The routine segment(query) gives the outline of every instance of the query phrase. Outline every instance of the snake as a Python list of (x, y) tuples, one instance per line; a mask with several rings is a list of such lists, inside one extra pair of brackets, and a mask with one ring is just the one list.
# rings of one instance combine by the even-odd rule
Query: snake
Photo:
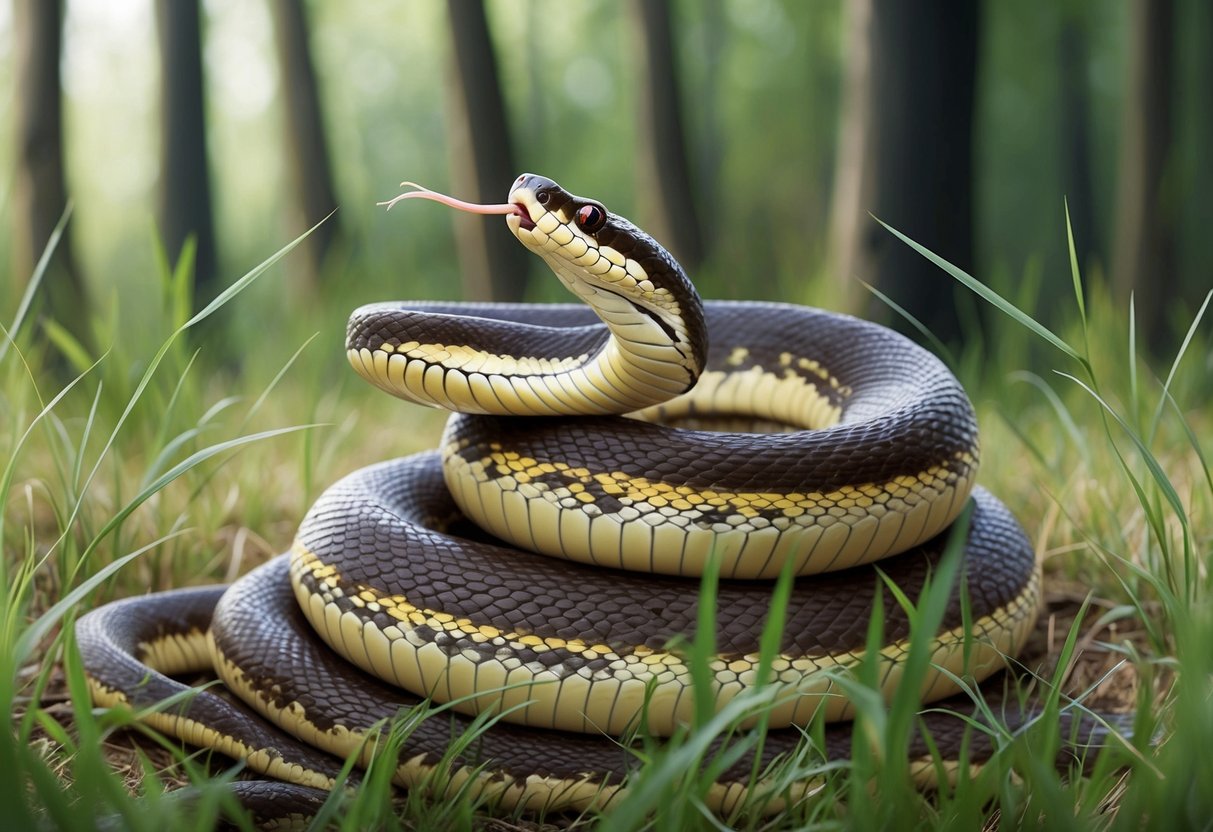
[[(879, 616), (884, 640), (875, 656), (885, 697), (900, 684), (910, 643), (910, 615), (896, 596), (916, 598), (942, 562), (957, 524), (964, 561), (931, 649), (933, 666), (921, 686), (922, 702), (941, 702), (921, 715), (907, 764), (926, 777), (963, 745), (974, 762), (995, 750), (961, 684), (989, 677), (1022, 647), (1040, 608), (1041, 578), (1034, 550), (1011, 511), (975, 483), (980, 454), (975, 412), (958, 380), (937, 357), (890, 329), (845, 315), (793, 304), (702, 300), (681, 266), (655, 239), (596, 200), (575, 196), (550, 179), (524, 173), (501, 205), (472, 204), (414, 185), (389, 204), (415, 197), (505, 219), (510, 233), (541, 258), (579, 302), (562, 304), (399, 302), (364, 305), (350, 315), (345, 342), (348, 363), (366, 381), (399, 398), (452, 411), (437, 449), (356, 470), (327, 489), (303, 518), (291, 550), (228, 586), (174, 590), (116, 601), (81, 616), (74, 634), (95, 704), (137, 708), (154, 728), (239, 759), (277, 782), (247, 793), (296, 807), (296, 789), (332, 789), (348, 756), (369, 762), (371, 742), (395, 716), (432, 709), (443, 716), (415, 721), (399, 755), (396, 782), (413, 787), (442, 767), (452, 784), (511, 810), (603, 809), (622, 796), (638, 760), (628, 738), (676, 736), (696, 719), (696, 684), (707, 684), (716, 713), (757, 689), (773, 692), (756, 716), (768, 733), (758, 760), (744, 759), (719, 774), (707, 802), (724, 813), (762, 790), (753, 773), (803, 750), (816, 719), (826, 721), (818, 754), (845, 760), (854, 710), (837, 681), (867, 658), (870, 621)], [(702, 584), (714, 580), (714, 652), (698, 681), (685, 645), (697, 635)], [(791, 587), (773, 656), (762, 647), (774, 586), (781, 577)], [(174, 676), (214, 671), (234, 697), (185, 687)], [(768, 805), (779, 808), (812, 792), (808, 781), (784, 789)], [(1013, 728), (1030, 722), (1030, 713), (1011, 707), (1006, 717)], [(473, 747), (457, 740), (491, 722)]]

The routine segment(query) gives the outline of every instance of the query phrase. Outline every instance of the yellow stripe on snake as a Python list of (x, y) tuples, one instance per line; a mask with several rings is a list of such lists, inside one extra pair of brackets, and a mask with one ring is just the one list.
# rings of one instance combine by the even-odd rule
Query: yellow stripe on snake
[[(346, 346), (351, 365), (365, 379), (396, 396), (453, 411), (439, 450), (357, 471), (330, 488), (305, 516), (291, 553), (225, 588), (177, 591), (117, 603), (81, 618), (76, 635), (96, 703), (145, 707), (180, 690), (164, 673), (210, 666), (259, 717), (207, 691), (148, 721), (193, 743), (213, 746), (273, 777), (323, 789), (332, 786), (340, 758), (357, 751), (365, 733), (425, 696), (468, 714), (489, 710), (503, 719), (454, 762), (456, 776), (508, 808), (603, 807), (623, 792), (636, 759), (619, 739), (642, 724), (649, 736), (665, 736), (691, 721), (694, 698), (683, 643), (695, 635), (700, 577), (712, 563), (721, 575), (710, 686), (718, 710), (755, 681), (772, 580), (786, 567), (797, 575), (770, 675), (781, 694), (771, 710), (761, 766), (811, 740), (800, 729), (820, 713), (839, 721), (851, 712), (833, 679), (860, 663), (873, 610), (883, 617), (882, 676), (887, 693), (898, 684), (910, 633), (907, 616), (872, 565), (913, 600), (943, 553), (949, 526), (972, 503), (963, 574), (934, 643), (924, 702), (956, 693), (955, 678), (979, 679), (999, 668), (1022, 644), (1038, 613), (1039, 575), (1031, 547), (1007, 509), (974, 484), (979, 450), (974, 413), (958, 382), (936, 358), (885, 328), (841, 315), (790, 305), (701, 301), (676, 260), (632, 223), (540, 176), (523, 175), (500, 206), (475, 206), (422, 189), (403, 194), (504, 216), (510, 229), (582, 303), (565, 305), (395, 303), (362, 307), (350, 318)], [(470, 719), (442, 717), (416, 728), (402, 753), (397, 782), (408, 786), (433, 768)], [(710, 801), (725, 811), (753, 787), (749, 758), (722, 773)], [(956, 753), (966, 720), (931, 712), (921, 722), (945, 755)], [(824, 757), (846, 757), (851, 744), (843, 723), (826, 728)], [(930, 770), (929, 745), (917, 735), (910, 764)], [(785, 429), (775, 434), (736, 430), (752, 421)], [(979, 735), (971, 740), (973, 760), (991, 751)], [(782, 797), (792, 801), (812, 785), (803, 782)]]

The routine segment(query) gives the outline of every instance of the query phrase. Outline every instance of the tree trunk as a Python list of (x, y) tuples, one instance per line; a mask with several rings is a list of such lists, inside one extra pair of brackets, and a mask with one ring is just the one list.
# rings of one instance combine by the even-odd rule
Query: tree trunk
[(1137, 323), (1148, 344), (1157, 349), (1167, 333), (1163, 331), (1164, 300), (1177, 288), (1176, 219), (1175, 193), (1166, 191), (1166, 170), (1172, 146), (1172, 84), (1174, 75), (1171, 57), (1174, 34), (1174, 7), (1171, 0), (1135, 0), (1131, 16), (1131, 51), (1127, 87), (1124, 102), (1119, 160), (1116, 227), (1112, 267), (1114, 287), (1125, 298), (1134, 289)]
[[(454, 71), (448, 87), (451, 135), (452, 181), (456, 193), (462, 198), (494, 203), (504, 201), (514, 178), (521, 174), (515, 164), (494, 52), (482, 0), (448, 0)], [(454, 219), (464, 285), (464, 299), (514, 301), (524, 298), (530, 263), (523, 248), (508, 231), (504, 222), (459, 213)]]
[(830, 244), (830, 267), (842, 286), (841, 296), (846, 309), (856, 310), (861, 294), (859, 280), (872, 280), (873, 263), (860, 260), (865, 250), (863, 238), (875, 234), (868, 211), (873, 210), (876, 187), (876, 135), (874, 127), (872, 68), (872, 31), (873, 0), (852, 0), (846, 8), (845, 27), (845, 61), (837, 156), (832, 194), (829, 236)]
[(848, 5), (848, 49), (839, 155), (834, 188), (831, 227), (832, 264), (839, 280), (861, 279), (879, 287), (945, 341), (958, 339), (961, 329), (950, 278), (877, 225), (867, 214), (872, 214), (964, 269), (972, 269), (972, 142), (974, 91), (979, 21), (978, 4), (934, 1), (910, 4), (893, 0), (856, 0)]
[[(299, 234), (329, 215), (337, 206), (325, 128), (309, 41), (309, 30), (303, 0), (273, 0), (270, 5), (273, 13), (281, 84), (285, 97), (287, 155), (296, 203), (296, 224)], [(313, 283), (320, 276), (324, 259), (339, 233), (338, 216), (332, 216), (312, 233), (303, 244)]]
[(670, 5), (664, 0), (631, 0), (631, 16), (640, 45), (636, 70), (640, 105), (638, 155), (639, 192), (656, 208), (649, 212), (652, 217), (648, 224), (652, 233), (692, 274), (703, 258), (703, 248), (696, 201), (693, 194), (682, 113), (678, 71), (673, 42)]
[[(721, 169), (725, 155), (724, 138), (719, 105), (722, 74), (725, 66), (728, 20), (723, 0), (704, 0), (700, 8), (704, 70), (700, 104), (692, 110), (697, 113), (695, 130), (699, 146), (695, 176), (696, 190), (699, 199), (696, 216), (701, 239), (711, 242), (718, 231), (716, 217), (720, 214), (712, 208), (720, 203), (721, 191)], [(711, 245), (705, 244), (702, 249), (705, 256)]]
[(1067, 207), (1075, 242), (1076, 252), (1088, 270), (1093, 266), (1091, 254), (1104, 251), (1097, 236), (1090, 162), (1091, 151), (1090, 128), (1090, 98), (1087, 80), (1089, 56), (1087, 38), (1079, 15), (1070, 7), (1064, 14), (1058, 42), (1060, 78), (1060, 122), (1062, 149), (1063, 179)]
[(194, 302), (201, 305), (217, 294), (215, 244), (208, 165), (201, 46), (201, 28), (199, 0), (157, 0), (161, 80), (162, 156), (160, 190), (160, 229), (171, 263), (177, 259), (187, 238), (193, 235), (196, 241)]
[[(59, 0), (16, 0), (14, 21), (16, 46), (15, 63), (16, 94), (15, 122), (16, 183), (14, 196), (13, 271), (17, 286), (29, 279), (67, 205), (63, 154), (60, 73), (62, 26), (62, 7)], [(83, 285), (73, 259), (68, 235), (65, 231), (50, 261), (42, 283), (42, 316), (54, 320), (86, 346), (92, 340), (86, 324), (88, 306)]]

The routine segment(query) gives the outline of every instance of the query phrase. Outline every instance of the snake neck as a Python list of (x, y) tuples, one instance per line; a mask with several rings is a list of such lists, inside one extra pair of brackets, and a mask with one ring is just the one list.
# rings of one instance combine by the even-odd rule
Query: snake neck
[(664, 402), (688, 390), (694, 385), (703, 369), (707, 344), (702, 302), (677, 262), (667, 255), (665, 279), (660, 290), (644, 290), (641, 282), (630, 276), (617, 280), (618, 286), (609, 287), (585, 280), (581, 271), (570, 267), (565, 259), (554, 256), (543, 256), (545, 261), (567, 289), (593, 310), (606, 328), (607, 336), (602, 346), (573, 371), (591, 380), (600, 378), (619, 381), (611, 396), (618, 405), (605, 410), (584, 412), (629, 412)]
[[(702, 302), (679, 262), (654, 239), (623, 216), (609, 212), (601, 203), (572, 194), (550, 179), (532, 174), (524, 174), (516, 180), (508, 199), (518, 210), (507, 218), (507, 225), (522, 244), (545, 261), (565, 287), (594, 311), (609, 333), (602, 349), (595, 352), (578, 371), (585, 374), (578, 384), (598, 387), (599, 396), (587, 396), (587, 407), (575, 411), (588, 414), (629, 412), (655, 405), (688, 390), (695, 384), (706, 362), (707, 334)], [(604, 410), (603, 397), (612, 402)]]
[[(635, 260), (613, 281), (589, 281), (559, 258), (543, 257), (564, 285), (589, 308), (581, 314), (568, 314), (569, 306), (469, 304), (374, 304), (354, 311), (347, 332), (347, 357), (358, 374), (381, 389), (406, 400), (468, 414), (530, 416), (623, 414), (666, 402), (691, 388), (702, 373), (707, 354), (707, 329), (701, 300), (678, 264), (660, 248), (660, 257)], [(615, 248), (600, 260), (614, 265)], [(592, 310), (603, 326), (592, 326)]]

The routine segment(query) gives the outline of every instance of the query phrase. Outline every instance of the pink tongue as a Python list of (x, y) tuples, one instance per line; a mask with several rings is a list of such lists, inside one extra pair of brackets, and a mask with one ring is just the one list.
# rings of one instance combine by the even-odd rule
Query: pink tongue
[(411, 187), (417, 189), (399, 195), (389, 201), (378, 203), (390, 209), (402, 200), (413, 198), (425, 199), (441, 203), (450, 207), (467, 212), (486, 215), (522, 214), (520, 207), (512, 203), (490, 204), (481, 204), (468, 202), (434, 191), (412, 182), (403, 182), (400, 187)]

